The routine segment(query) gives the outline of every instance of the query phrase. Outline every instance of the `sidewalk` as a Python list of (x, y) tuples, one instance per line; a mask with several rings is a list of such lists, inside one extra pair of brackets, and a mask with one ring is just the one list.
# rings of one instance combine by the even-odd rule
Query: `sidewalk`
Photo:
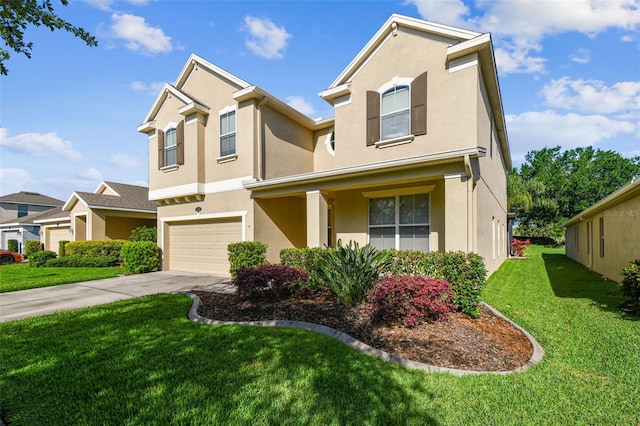
[(0, 293), (0, 322), (15, 320), (66, 310), (97, 305), (140, 296), (161, 293), (168, 293), (195, 289), (208, 290), (215, 290), (221, 292), (234, 292), (235, 288), (223, 283), (229, 282), (231, 277), (179, 271), (162, 271), (152, 273), (124, 276), (114, 278), (48, 287), (5, 293)]

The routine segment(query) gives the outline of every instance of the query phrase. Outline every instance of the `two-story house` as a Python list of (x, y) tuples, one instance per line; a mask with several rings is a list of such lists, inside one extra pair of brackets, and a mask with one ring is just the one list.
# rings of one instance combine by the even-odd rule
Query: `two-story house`
[(327, 89), (319, 95), (334, 107), (334, 118), (312, 120), (262, 89), (192, 54), (174, 84), (165, 84), (138, 130), (149, 136), (149, 198), (158, 203), (158, 242), (164, 253), (164, 269), (228, 273), (227, 243), (239, 241), (260, 241), (268, 244), (268, 261), (277, 262), (281, 248), (331, 245), (339, 239), (388, 248), (428, 251), (449, 250), (477, 253), (484, 257), (488, 271), (494, 271), (507, 256), (506, 170), (512, 167), (492, 43), (490, 35), (460, 29), (393, 14)]

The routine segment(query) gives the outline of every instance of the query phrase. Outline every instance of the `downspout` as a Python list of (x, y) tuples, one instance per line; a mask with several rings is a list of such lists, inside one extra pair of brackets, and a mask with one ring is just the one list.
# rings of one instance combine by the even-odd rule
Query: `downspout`
[(264, 96), (257, 106), (257, 122), (256, 129), (257, 133), (256, 137), (257, 141), (257, 180), (262, 181), (265, 175), (264, 160), (264, 136), (263, 127), (262, 112), (262, 108), (267, 102), (268, 98)]
[(473, 187), (474, 185), (473, 174), (470, 162), (470, 157), (468, 154), (464, 154), (464, 161), (465, 169), (467, 176), (467, 252), (469, 253), (473, 251)]

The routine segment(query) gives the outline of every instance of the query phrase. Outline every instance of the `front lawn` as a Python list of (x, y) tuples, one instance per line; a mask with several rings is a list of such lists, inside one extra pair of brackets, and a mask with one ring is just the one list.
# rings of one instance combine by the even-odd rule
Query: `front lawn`
[(0, 266), (0, 293), (73, 283), (108, 278), (112, 278), (124, 273), (124, 269), (115, 267), (97, 268), (47, 268), (49, 267), (37, 268), (29, 267), (27, 263)]
[(636, 425), (640, 422), (640, 400), (636, 397), (640, 378), (640, 321), (617, 310), (621, 298), (617, 287), (564, 257), (560, 250), (530, 247), (528, 260), (509, 260), (489, 281), (484, 299), (530, 331), (547, 350), (543, 362), (525, 373), (460, 377), (409, 370), (362, 354), (329, 337), (301, 330), (234, 326), (203, 326), (185, 318), (192, 300), (182, 295), (155, 295), (101, 306), (0, 324), (0, 416), (17, 424), (336, 424), (499, 424), (581, 424)]

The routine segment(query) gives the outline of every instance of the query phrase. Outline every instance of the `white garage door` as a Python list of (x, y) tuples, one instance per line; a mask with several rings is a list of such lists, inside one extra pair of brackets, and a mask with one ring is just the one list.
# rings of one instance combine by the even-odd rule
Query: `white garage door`
[(169, 270), (177, 270), (229, 275), (229, 265), (227, 247), (229, 243), (242, 241), (242, 224), (241, 217), (216, 221), (196, 222), (177, 222), (169, 225), (169, 244), (168, 262)]
[(46, 249), (58, 253), (59, 249), (59, 241), (66, 240), (68, 241), (71, 240), (71, 235), (69, 231), (70, 227), (59, 227), (61, 228), (46, 229), (47, 235), (47, 245)]

